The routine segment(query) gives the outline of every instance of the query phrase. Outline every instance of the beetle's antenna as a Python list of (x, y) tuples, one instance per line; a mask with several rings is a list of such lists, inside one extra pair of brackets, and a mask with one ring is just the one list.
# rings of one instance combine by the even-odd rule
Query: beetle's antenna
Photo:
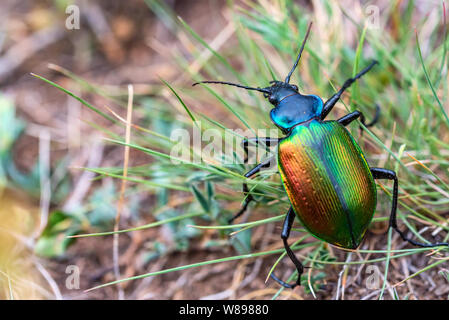
[(285, 83), (289, 83), (290, 79), (290, 78), (292, 74), (296, 68), (298, 64), (305, 46), (305, 44), (309, 35), (312, 26), (312, 22), (310, 22), (305, 37), (303, 41), (298, 55), (294, 65), (293, 66), (291, 70), (287, 76), (285, 80)]
[(270, 94), (270, 91), (266, 89), (259, 88), (255, 88), (242, 85), (228, 82), (220, 81), (202, 81), (200, 82), (195, 83), (191, 86), (194, 86), (198, 84), (204, 83), (223, 84), (234, 86), (241, 88), (243, 88), (249, 90), (255, 90), (261, 92)]

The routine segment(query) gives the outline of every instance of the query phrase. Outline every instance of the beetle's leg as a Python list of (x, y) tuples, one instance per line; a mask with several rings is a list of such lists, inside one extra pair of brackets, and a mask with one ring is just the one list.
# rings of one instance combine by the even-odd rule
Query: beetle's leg
[(356, 110), (356, 111), (346, 115), (336, 121), (338, 122), (344, 126), (346, 126), (358, 118), (360, 118), (361, 123), (365, 125), (365, 118), (363, 114), (360, 111)]
[(244, 163), (248, 163), (248, 154), (249, 142), (253, 145), (259, 145), (257, 144), (262, 143), (266, 146), (267, 152), (269, 147), (278, 143), (280, 139), (278, 138), (263, 137), (261, 138), (248, 138), (243, 140), (242, 142), (242, 146), (244, 150), (245, 155), (244, 159)]
[(398, 229), (397, 224), (396, 212), (397, 208), (398, 194), (398, 180), (395, 172), (393, 171), (381, 168), (370, 168), (372, 174), (375, 179), (386, 179), (394, 181), (393, 190), (393, 200), (391, 213), (389, 222), (389, 226), (393, 228), (397, 232), (398, 232), (402, 239), (416, 246), (423, 247), (449, 246), (449, 243), (436, 243), (432, 244), (424, 243), (417, 242), (405, 236), (403, 232)]
[[(248, 186), (245, 182), (243, 185), (243, 191), (246, 197), (243, 204), (241, 208), (228, 222), (231, 223), (245, 212), (250, 202), (254, 200), (253, 196), (250, 194), (248, 194), (249, 190)], [(271, 162), (273, 159), (273, 157), (270, 157), (259, 164), (244, 175), (247, 179), (259, 172), (262, 168), (269, 167)]]
[(286, 252), (289, 257), (294, 264), (298, 272), (298, 276), (296, 282), (291, 284), (285, 282), (281, 280), (272, 273), (271, 274), (271, 278), (277, 282), (284, 287), (293, 289), (295, 287), (300, 284), (300, 277), (303, 272), (304, 268), (301, 262), (297, 258), (291, 249), (287, 241), (289, 237), (293, 222), (295, 218), (295, 214), (291, 206), (285, 218), (282, 232), (281, 237), (283, 241)]
[(358, 79), (368, 72), (374, 65), (378, 63), (376, 60), (373, 60), (370, 65), (357, 74), (356, 76), (345, 81), (345, 82), (339, 91), (336, 93), (324, 103), (323, 110), (321, 116), (322, 121), (328, 114), (332, 109), (340, 98), (344, 91), (348, 88)]
[[(279, 142), (280, 138), (261, 137), (263, 138), (250, 138), (242, 140), (242, 146), (244, 150), (245, 155), (244, 159), (244, 163), (248, 163), (248, 150), (250, 142), (256, 145), (260, 143), (264, 143), (267, 149), (272, 145)], [(231, 223), (245, 212), (250, 202), (254, 200), (253, 195), (248, 194), (249, 190), (248, 186), (245, 182), (243, 185), (243, 191), (245, 195), (247, 195), (241, 208), (228, 222)], [(255, 167), (245, 174), (245, 177), (249, 178), (258, 172), (263, 168), (269, 166), (271, 161), (274, 157), (271, 157), (266, 160)]]
[[(367, 128), (373, 126), (378, 121), (380, 114), (380, 108), (376, 103), (376, 111), (375, 115), (373, 119), (370, 123), (366, 124), (364, 114), (357, 110), (337, 120), (338, 122), (344, 126), (348, 125), (350, 123), (358, 118), (360, 118), (361, 123)], [(363, 135), (363, 130), (362, 126), (359, 126), (360, 130), (360, 134)]]
[(377, 123), (380, 113), (380, 108), (376, 103), (376, 113), (372, 121), (371, 122), (366, 124), (364, 114), (357, 110), (351, 113), (346, 115), (339, 119), (337, 121), (344, 126), (348, 125), (350, 123), (358, 118), (360, 118), (361, 123), (366, 127), (370, 127)]

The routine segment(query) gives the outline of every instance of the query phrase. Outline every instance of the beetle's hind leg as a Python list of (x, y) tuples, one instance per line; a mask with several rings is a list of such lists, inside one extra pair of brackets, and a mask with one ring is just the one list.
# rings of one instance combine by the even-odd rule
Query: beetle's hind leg
[(293, 289), (295, 287), (300, 284), (300, 279), (304, 269), (304, 267), (295, 255), (291, 249), (287, 241), (289, 237), (292, 226), (295, 218), (295, 214), (291, 206), (285, 218), (282, 232), (281, 237), (283, 241), (286, 252), (289, 257), (294, 264), (298, 272), (298, 276), (296, 282), (290, 284), (285, 282), (281, 280), (272, 273), (271, 274), (271, 278), (284, 287)]
[(399, 234), (403, 240), (408, 242), (416, 246), (423, 247), (449, 246), (449, 243), (435, 243), (431, 244), (427, 243), (421, 243), (406, 237), (404, 233), (398, 228), (397, 223), (396, 210), (397, 212), (398, 190), (398, 180), (395, 172), (393, 171), (381, 168), (370, 168), (372, 174), (375, 179), (386, 179), (394, 181), (393, 190), (393, 200), (391, 213), (389, 222), (389, 226), (399, 233)]
[[(249, 193), (249, 189), (247, 183), (243, 183), (243, 191), (246, 197), (243, 204), (241, 208), (228, 222), (231, 223), (237, 218), (241, 216), (246, 210), (247, 209), (250, 202), (254, 200), (253, 196)], [(264, 161), (259, 164), (244, 175), (247, 179), (259, 172), (262, 168), (269, 167), (274, 157), (270, 157)]]

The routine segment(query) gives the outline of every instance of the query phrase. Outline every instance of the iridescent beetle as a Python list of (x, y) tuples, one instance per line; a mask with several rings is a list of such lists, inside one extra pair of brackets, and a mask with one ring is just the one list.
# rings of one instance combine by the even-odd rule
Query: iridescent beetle
[[(261, 143), (269, 146), (278, 142), (278, 165), (282, 181), (291, 204), (285, 219), (281, 236), (286, 252), (296, 267), (298, 274), (297, 282), (289, 284), (281, 280), (272, 273), (271, 277), (284, 287), (293, 288), (300, 284), (300, 278), (304, 268), (291, 249), (287, 241), (296, 215), (308, 231), (314, 236), (331, 244), (342, 248), (355, 249), (359, 246), (374, 214), (377, 201), (375, 179), (384, 179), (393, 180), (393, 197), (389, 226), (399, 233), (403, 240), (419, 247), (449, 246), (448, 243), (425, 244), (417, 242), (409, 238), (397, 227), (396, 214), (398, 195), (398, 180), (395, 172), (387, 169), (369, 167), (361, 149), (345, 126), (359, 118), (364, 125), (364, 118), (361, 112), (355, 111), (335, 121), (324, 121), (345, 90), (378, 63), (374, 61), (354, 77), (346, 80), (341, 89), (324, 103), (321, 98), (315, 95), (304, 95), (298, 92), (298, 86), (289, 83), (292, 74), (298, 64), (311, 28), (310, 23), (295, 63), (284, 81), (272, 81), (271, 86), (263, 88), (255, 88), (223, 81), (203, 81), (198, 83), (213, 83), (224, 84), (261, 92), (274, 107), (270, 113), (271, 121), (287, 135), (280, 139), (268, 138), (252, 138), (244, 141), (244, 151), (247, 156), (249, 140), (256, 144)], [(230, 220), (232, 221), (243, 213), (253, 199), (245, 183), (242, 189), (247, 196), (241, 210)], [(268, 165), (271, 159), (267, 159), (246, 173), (245, 177), (249, 178)], [(376, 113), (375, 119), (368, 126), (373, 125), (378, 118)]]

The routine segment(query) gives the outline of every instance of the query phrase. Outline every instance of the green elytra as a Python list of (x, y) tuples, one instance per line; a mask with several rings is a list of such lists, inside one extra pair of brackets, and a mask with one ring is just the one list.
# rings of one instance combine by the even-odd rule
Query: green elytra
[(334, 245), (345, 248), (354, 249), (358, 247), (372, 219), (376, 204), (376, 189), (374, 180), (371, 175), (369, 166), (360, 148), (344, 126), (336, 121), (326, 121), (312, 120), (294, 127), (289, 135), (279, 142), (278, 151), (278, 165), (281, 179), (294, 211), (307, 230), (316, 237)]
[[(261, 143), (268, 147), (278, 142), (278, 165), (284, 187), (289, 198), (291, 206), (286, 215), (281, 236), (287, 254), (296, 267), (298, 274), (296, 282), (286, 283), (271, 273), (270, 277), (286, 288), (293, 288), (299, 284), (304, 268), (293, 252), (287, 241), (296, 215), (313, 236), (340, 247), (355, 249), (360, 243), (372, 219), (376, 205), (376, 194), (375, 179), (387, 179), (393, 181), (393, 195), (389, 226), (399, 233), (403, 240), (419, 247), (449, 246), (449, 243), (420, 243), (409, 238), (397, 227), (396, 214), (398, 195), (398, 180), (395, 172), (387, 169), (369, 167), (361, 149), (345, 127), (357, 118), (367, 127), (374, 125), (377, 121), (379, 108), (373, 121), (365, 125), (364, 116), (360, 111), (355, 111), (335, 121), (324, 120), (340, 98), (344, 91), (370, 70), (378, 62), (374, 60), (368, 66), (353, 77), (346, 80), (340, 90), (324, 103), (317, 95), (304, 95), (299, 92), (297, 86), (289, 83), (292, 74), (299, 62), (312, 26), (310, 23), (295, 63), (284, 81), (272, 81), (270, 87), (258, 88), (222, 81), (204, 81), (193, 84), (206, 83), (224, 84), (261, 92), (274, 107), (269, 114), (273, 123), (287, 135), (283, 138), (250, 138), (243, 141), (243, 146), (247, 160), (249, 142), (256, 145)], [(246, 196), (242, 207), (229, 222), (231, 222), (242, 214), (254, 199), (249, 192), (248, 186), (244, 182), (243, 191)], [(243, 175), (248, 179), (272, 162), (270, 157)]]

